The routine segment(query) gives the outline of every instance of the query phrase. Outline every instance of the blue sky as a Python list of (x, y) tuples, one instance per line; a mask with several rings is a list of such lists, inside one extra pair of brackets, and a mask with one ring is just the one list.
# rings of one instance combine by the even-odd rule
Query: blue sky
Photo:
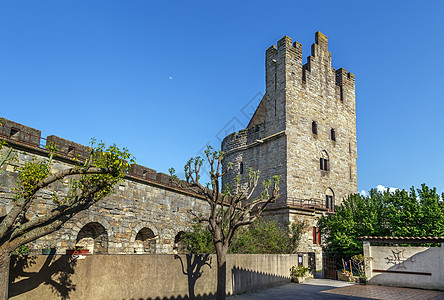
[(108, 1), (0, 1), (0, 116), (42, 130), (42, 136), (55, 135), (85, 144), (93, 137), (128, 147), (137, 159), (138, 163), (166, 173), (171, 165), (180, 171), (188, 158), (195, 155), (208, 143), (218, 146), (220, 137), (233, 126), (238, 129), (247, 124), (249, 113), (265, 91), (264, 68), (265, 50), (286, 34), (301, 43), (306, 58), (317, 30), (327, 35), (334, 68), (343, 67), (356, 75), (358, 151), (358, 191), (382, 185), (388, 187), (407, 188), (425, 183), (444, 193), (444, 183), (442, 179), (444, 139), (443, 129), (444, 93), (444, 1), (226, 1)]

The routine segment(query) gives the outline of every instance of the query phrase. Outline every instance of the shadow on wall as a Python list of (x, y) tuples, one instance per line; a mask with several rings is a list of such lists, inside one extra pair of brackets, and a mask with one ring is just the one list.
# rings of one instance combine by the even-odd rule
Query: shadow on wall
[(74, 274), (74, 269), (77, 263), (76, 258), (71, 256), (67, 256), (63, 255), (56, 259), (54, 255), (48, 255), (40, 270), (36, 272), (28, 272), (24, 270), (29, 268), (36, 263), (37, 256), (13, 256), (11, 260), (11, 267), (9, 291), (9, 297), (13, 297), (27, 292), (37, 288), (40, 284), (50, 285), (54, 294), (61, 299), (69, 299), (70, 292), (75, 290), (76, 287), (71, 280), (71, 275)]
[(232, 270), (232, 279), (233, 289), (232, 293), (235, 294), (243, 293), (244, 292), (280, 284), (290, 282), (290, 277), (271, 274), (260, 272), (248, 270), (242, 268), (234, 267)]
[(121, 300), (172, 300), (199, 299), (205, 299), (214, 298), (215, 296), (216, 295), (211, 293), (207, 294), (204, 293), (203, 295), (198, 295), (194, 297), (184, 296), (183, 297), (179, 295), (180, 296), (165, 297), (147, 298), (129, 298), (127, 299), (125, 298)]
[(186, 268), (182, 258), (178, 255), (174, 255), (174, 259), (179, 259), (181, 264), (182, 269), (182, 273), (188, 277), (188, 294), (190, 299), (196, 298), (194, 290), (195, 288), (196, 281), (201, 277), (204, 272), (202, 269), (204, 266), (208, 266), (211, 270), (212, 257), (208, 254), (185, 254), (186, 260)]

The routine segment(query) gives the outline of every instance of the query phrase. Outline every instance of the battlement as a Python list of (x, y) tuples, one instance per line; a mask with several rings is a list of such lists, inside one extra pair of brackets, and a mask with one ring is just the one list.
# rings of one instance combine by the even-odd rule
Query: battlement
[(12, 141), (24, 143), (30, 146), (40, 147), (41, 131), (12, 121), (4, 118), (0, 118), (0, 137), (4, 137)]
[(240, 147), (244, 147), (252, 144), (253, 143), (260, 143), (260, 140), (265, 137), (265, 128), (264, 123), (261, 123), (233, 133), (225, 137), (221, 145), (221, 151), (228, 152), (232, 150)]
[[(267, 73), (274, 73), (290, 72), (298, 77), (301, 84), (309, 82), (308, 76), (316, 82), (316, 78), (323, 77), (325, 73), (334, 80), (335, 75), (335, 71), (331, 66), (331, 54), (328, 50), (328, 37), (319, 31), (315, 33), (315, 42), (311, 46), (311, 55), (307, 57), (306, 63), (303, 65), (302, 56), (302, 45), (297, 42), (293, 42), (290, 37), (285, 36), (277, 42), (277, 48), (274, 44), (268, 48), (266, 52), (266, 65)], [(277, 75), (267, 76), (267, 91), (278, 89), (278, 83), (284, 80)], [(351, 73), (346, 76), (354, 82), (354, 74)], [(340, 86), (344, 80), (337, 80), (334, 84)]]
[[(25, 147), (31, 147), (37, 151), (41, 151), (42, 153), (47, 153), (47, 147), (50, 145), (55, 145), (58, 156), (69, 161), (82, 161), (87, 158), (90, 152), (90, 148), (88, 147), (54, 135), (51, 135), (46, 138), (41, 137), (41, 131), (6, 119), (1, 119), (2, 123), (0, 126), (0, 139), (15, 145), (22, 145)], [(126, 175), (165, 186), (171, 187), (170, 175), (156, 171), (147, 167), (132, 163), (130, 171)]]

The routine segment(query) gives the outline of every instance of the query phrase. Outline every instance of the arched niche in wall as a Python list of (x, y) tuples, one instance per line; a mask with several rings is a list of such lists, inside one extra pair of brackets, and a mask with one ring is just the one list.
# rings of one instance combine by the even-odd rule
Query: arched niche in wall
[(139, 230), (135, 238), (134, 245), (134, 252), (138, 254), (144, 254), (155, 253), (156, 251), (156, 244), (158, 237), (155, 236), (154, 232), (150, 228), (144, 227), (143, 228)]
[(88, 249), (90, 253), (100, 254), (104, 254), (108, 253), (108, 234), (104, 226), (97, 222), (91, 222), (84, 225), (79, 232), (76, 239), (76, 247), (82, 247)]

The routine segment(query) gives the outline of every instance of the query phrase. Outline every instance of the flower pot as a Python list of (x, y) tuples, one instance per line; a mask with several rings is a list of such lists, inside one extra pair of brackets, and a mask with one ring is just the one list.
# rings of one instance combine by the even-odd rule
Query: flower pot
[(302, 283), (305, 279), (305, 277), (303, 277), (291, 276), (291, 282), (300, 283)]
[(54, 255), (56, 253), (56, 249), (54, 248), (46, 248), (42, 249), (42, 254), (45, 255)]
[(84, 255), (89, 254), (89, 250), (87, 249), (74, 250), (70, 249), (72, 250), (67, 249), (66, 252), (67, 255)]

